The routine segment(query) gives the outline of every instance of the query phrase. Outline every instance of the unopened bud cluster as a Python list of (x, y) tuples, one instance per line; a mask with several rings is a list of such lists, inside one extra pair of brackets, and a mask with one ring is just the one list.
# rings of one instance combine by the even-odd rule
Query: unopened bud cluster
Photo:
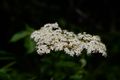
[(51, 50), (58, 51), (63, 51), (68, 54), (72, 56), (76, 55), (80, 55), (83, 50), (85, 49), (87, 52), (87, 54), (96, 53), (102, 53), (103, 57), (104, 56), (108, 55), (106, 53), (106, 46), (101, 42), (100, 37), (95, 35), (93, 36), (89, 34), (83, 33), (79, 33), (76, 35), (75, 33), (67, 31), (68, 30), (62, 30), (57, 23), (52, 23), (54, 24), (46, 24), (42, 27), (41, 28), (41, 29), (35, 31), (31, 34), (31, 38), (36, 42), (36, 46), (38, 54), (42, 55), (42, 54), (46, 53), (50, 53)]

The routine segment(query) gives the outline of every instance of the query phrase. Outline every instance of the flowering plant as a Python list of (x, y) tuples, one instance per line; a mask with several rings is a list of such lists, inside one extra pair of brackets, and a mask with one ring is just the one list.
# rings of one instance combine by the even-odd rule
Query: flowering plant
[[(86, 53), (84, 57), (84, 53), (85, 49), (87, 54), (97, 53), (101, 53), (103, 57), (104, 56), (107, 56), (106, 49), (106, 47), (102, 42), (99, 36), (95, 35), (91, 35), (85, 32), (76, 34), (73, 32), (69, 32), (71, 31), (61, 29), (59, 25), (56, 23), (48, 23), (50, 24), (46, 24), (38, 30), (35, 30), (27, 25), (26, 26), (26, 30), (19, 32), (14, 35), (10, 41), (12, 42), (16, 42), (19, 40), (24, 39), (24, 46), (26, 50), (27, 55), (29, 55), (24, 59), (29, 62), (24, 63), (23, 58), (21, 58), (21, 62), (23, 62), (22, 66), (23, 65), (29, 66), (25, 63), (29, 63), (31, 61), (30, 65), (32, 66), (30, 69), (31, 71), (32, 69), (35, 73), (32, 72), (30, 76), (30, 80), (31, 78), (31, 77), (36, 80), (89, 80), (92, 75), (93, 78), (95, 73), (96, 75), (96, 68), (95, 70), (93, 66), (99, 64), (99, 58), (95, 57), (98, 59), (92, 59), (98, 62), (96, 64), (93, 60), (93, 64), (90, 62), (88, 62), (87, 64), (88, 59), (90, 61), (92, 60), (89, 58), (86, 58)], [(32, 54), (30, 53), (34, 53), (35, 47), (35, 45), (38, 54), (39, 54), (43, 56), (35, 55), (37, 54)], [(90, 69), (92, 68), (88, 66), (92, 65), (93, 69)], [(99, 72), (101, 70), (97, 69), (99, 74)], [(92, 70), (92, 73), (94, 74), (91, 74), (91, 70)], [(31, 59), (31, 55), (32, 57), (32, 62)], [(27, 69), (29, 69), (27, 66), (26, 70)], [(47, 55), (43, 55), (44, 54), (48, 54)], [(29, 59), (28, 61), (28, 57), (30, 57)], [(55, 55), (51, 54), (54, 53)], [(33, 41), (31, 40), (32, 38), (33, 40)], [(68, 56), (69, 54), (71, 56)], [(34, 66), (35, 68), (32, 67)], [(64, 54), (65, 52), (66, 54)], [(68, 55), (66, 55), (67, 53)]]
[(107, 56), (106, 51), (106, 47), (101, 41), (100, 37), (96, 35), (93, 35), (93, 36), (89, 34), (86, 34), (86, 32), (75, 34), (74, 32), (70, 32), (66, 30), (62, 30), (57, 23), (50, 24), (49, 22), (49, 24), (45, 24), (40, 30), (35, 31), (31, 34), (31, 38), (36, 42), (36, 46), (38, 54), (42, 55), (42, 54), (46, 53), (46, 54), (53, 50), (56, 51), (63, 51), (71, 56), (77, 55), (77, 56), (81, 54), (81, 52), (85, 49), (87, 52), (87, 54), (96, 53), (102, 53), (103, 56)]

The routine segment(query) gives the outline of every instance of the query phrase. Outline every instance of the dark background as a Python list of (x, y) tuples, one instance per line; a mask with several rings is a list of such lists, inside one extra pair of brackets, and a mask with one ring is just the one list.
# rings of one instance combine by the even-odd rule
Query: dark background
[[(22, 77), (29, 73), (32, 75), (33, 72), (36, 73), (37, 78), (33, 79), (34, 80), (52, 80), (47, 73), (37, 73), (38, 66), (41, 68), (42, 65), (38, 65), (39, 63), (41, 57), (34, 52), (34, 54), (26, 54), (25, 49), (23, 46), (24, 45), (23, 40), (21, 40), (15, 43), (11, 43), (10, 40), (12, 36), (16, 33), (25, 29), (26, 24), (35, 29), (39, 29), (42, 26), (47, 23), (51, 23), (58, 22), (64, 28), (77, 33), (80, 32), (87, 32), (91, 34), (96, 34), (101, 36), (102, 42), (106, 43), (108, 56), (105, 58), (100, 55), (90, 56), (87, 57), (89, 58), (85, 58), (88, 62), (85, 68), (84, 68), (87, 72), (88, 73), (83, 80), (120, 80), (120, 67), (119, 63), (120, 57), (119, 59), (120, 37), (120, 28), (119, 30), (120, 22), (120, 17), (119, 2), (115, 1), (103, 0), (55, 0), (57, 1), (51, 0), (1, 0), (0, 3), (0, 11), (1, 9), (0, 16), (0, 34), (1, 38), (0, 39), (0, 51), (1, 55), (0, 64), (1, 69), (0, 74), (1, 80), (29, 80), (31, 79)], [(2, 67), (13, 61), (16, 61), (16, 63), (9, 67), (16, 71), (16, 73), (12, 73), (8, 71), (2, 71)], [(11, 60), (2, 58), (6, 56), (11, 57), (11, 56), (15, 58), (14, 60), (10, 59)], [(71, 79), (68, 77), (72, 74), (68, 74), (66, 78), (65, 76), (63, 79), (72, 80), (78, 80), (76, 79)], [(9, 79), (5, 79), (3, 75), (6, 75), (11, 77)], [(62, 80), (57, 78), (61, 77), (62, 76), (60, 76), (55, 78), (55, 80)], [(44, 57), (45, 59), (49, 59), (49, 57), (50, 56)], [(13, 75), (13, 74), (18, 76), (16, 79)], [(41, 63), (47, 66), (49, 64)], [(54, 56), (50, 57), (51, 60)], [(51, 68), (49, 69), (47, 68), (48, 70), (52, 70)], [(38, 75), (42, 75), (39, 78)], [(17, 79), (19, 77), (22, 79)]]

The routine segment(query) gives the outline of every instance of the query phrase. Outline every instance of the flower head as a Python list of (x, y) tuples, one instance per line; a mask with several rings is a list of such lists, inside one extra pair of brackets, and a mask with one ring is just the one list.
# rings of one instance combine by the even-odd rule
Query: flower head
[(107, 55), (106, 51), (106, 47), (105, 46), (101, 41), (100, 37), (95, 35), (96, 36), (89, 35), (91, 34), (86, 34), (86, 32), (82, 33), (78, 33), (77, 36), (75, 33), (67, 31), (68, 30), (62, 30), (57, 23), (52, 23), (54, 24), (47, 24), (42, 27), (38, 30), (34, 31), (31, 35), (31, 37), (36, 43), (37, 50), (38, 54), (50, 53), (51, 50), (58, 51), (63, 51), (68, 54), (72, 56), (75, 55), (80, 55), (84, 48), (85, 49), (87, 50), (87, 54), (95, 53), (97, 52), (102, 53), (103, 56), (106, 56)]

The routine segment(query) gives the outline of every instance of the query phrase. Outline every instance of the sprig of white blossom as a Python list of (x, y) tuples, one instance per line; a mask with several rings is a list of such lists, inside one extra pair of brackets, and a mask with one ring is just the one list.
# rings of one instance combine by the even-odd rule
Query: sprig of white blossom
[(80, 55), (83, 50), (85, 49), (87, 52), (87, 54), (96, 53), (102, 53), (103, 56), (106, 56), (107, 55), (106, 51), (106, 47), (101, 41), (100, 37), (95, 35), (93, 36), (89, 34), (83, 33), (78, 33), (77, 36), (74, 32), (70, 32), (66, 30), (62, 30), (57, 23), (52, 23), (54, 24), (46, 24), (42, 27), (41, 28), (41, 29), (35, 31), (31, 34), (31, 38), (36, 42), (36, 46), (38, 54), (42, 55), (42, 54), (46, 53), (50, 53), (51, 50), (58, 51), (63, 51), (68, 54), (72, 56), (76, 55)]

